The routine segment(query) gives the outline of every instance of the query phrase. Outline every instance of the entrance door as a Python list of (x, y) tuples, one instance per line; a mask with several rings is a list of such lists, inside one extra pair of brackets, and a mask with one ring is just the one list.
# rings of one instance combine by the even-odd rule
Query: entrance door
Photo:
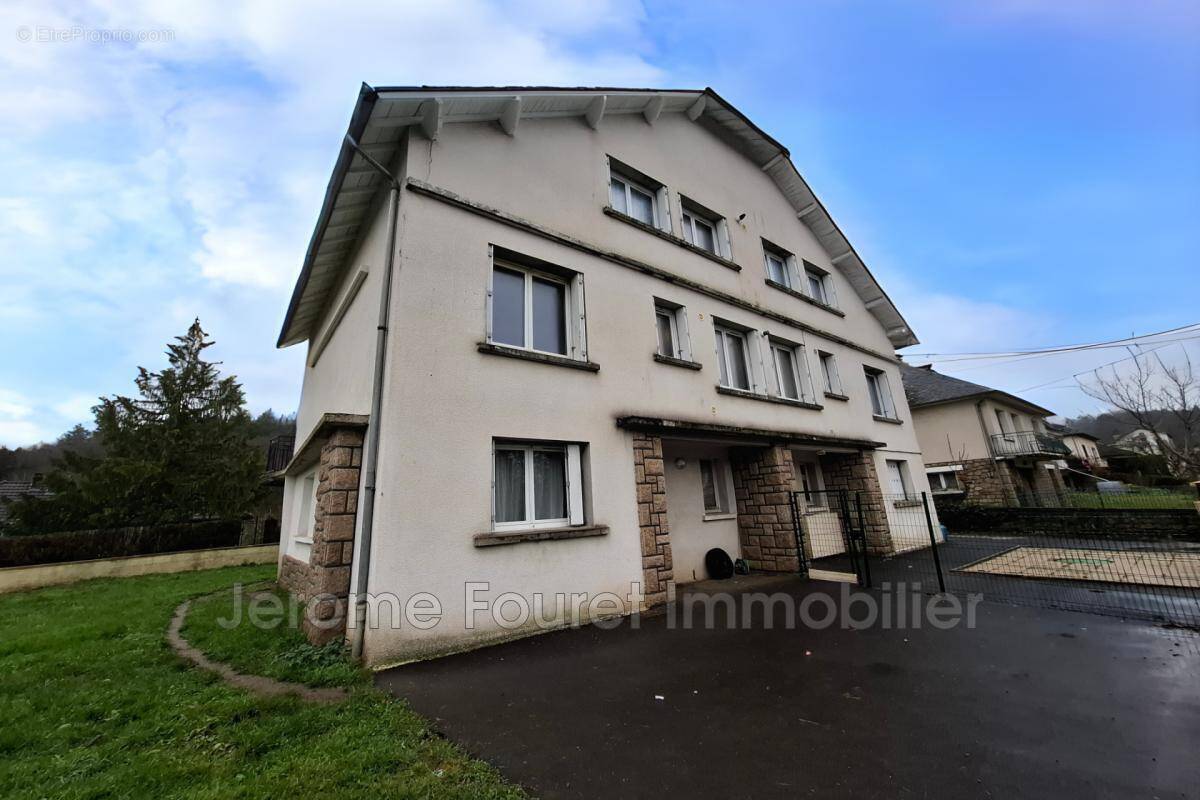
[(795, 477), (794, 490), (810, 559), (817, 559), (844, 553), (846, 549), (844, 532), (839, 516), (839, 493), (825, 491), (821, 469), (817, 455), (793, 450), (793, 458)]

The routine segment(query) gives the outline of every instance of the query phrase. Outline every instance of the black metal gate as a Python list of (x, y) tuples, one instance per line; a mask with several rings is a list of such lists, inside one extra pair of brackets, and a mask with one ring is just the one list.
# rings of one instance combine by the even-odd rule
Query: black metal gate
[(840, 489), (808, 489), (789, 493), (801, 573), (808, 575), (813, 569), (854, 574), (858, 586), (869, 587), (871, 582), (861, 493)]

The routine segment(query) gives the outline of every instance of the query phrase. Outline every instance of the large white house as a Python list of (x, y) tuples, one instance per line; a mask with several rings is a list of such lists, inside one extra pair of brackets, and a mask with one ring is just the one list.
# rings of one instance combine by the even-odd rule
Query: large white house
[[(344, 635), (341, 610), (350, 597), (348, 636), (369, 664), (378, 665), (452, 650), (531, 630), (540, 623), (520, 618), (523, 602), (555, 626), (580, 619), (580, 608), (557, 607), (556, 596), (613, 594), (622, 600), (581, 616), (630, 612), (670, 600), (675, 585), (706, 578), (705, 553), (716, 546), (760, 571), (795, 572), (799, 562), (789, 492), (800, 489), (803, 521), (826, 514), (818, 488), (863, 492), (868, 543), (879, 554), (921, 545), (899, 533), (924, 528), (894, 523), (921, 510), (903, 498), (929, 489), (893, 351), (918, 340), (794, 166), (787, 150), (712, 90), (362, 87), (281, 332), (278, 345), (308, 347), (295, 453), (286, 471), (280, 581), (312, 602), (307, 626), (314, 641)], [(507, 603), (498, 616), (475, 606), (499, 598)]]

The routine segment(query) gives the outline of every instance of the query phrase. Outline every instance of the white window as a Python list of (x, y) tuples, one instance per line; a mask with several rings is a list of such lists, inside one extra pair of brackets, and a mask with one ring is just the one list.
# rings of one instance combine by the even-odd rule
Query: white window
[(494, 445), (493, 504), (493, 525), (496, 530), (567, 526), (583, 524), (583, 508), (580, 445), (531, 442), (496, 441)]
[(908, 470), (908, 463), (902, 460), (887, 460), (886, 463), (889, 482), (889, 491), (898, 498), (909, 499), (912, 495), (912, 485)]
[(808, 460), (794, 453), (793, 457), (796, 475), (804, 506), (809, 509), (823, 508), (827, 505), (823, 488), (823, 476), (818, 463), (814, 460)]
[(750, 391), (752, 385), (746, 335), (742, 332), (719, 325), (715, 326), (716, 344), (720, 385), (725, 387)]
[(807, 294), (814, 300), (822, 304), (833, 307), (837, 305), (831, 277), (827, 272), (805, 261), (804, 273)]
[(648, 225), (658, 227), (658, 214), (656, 192), (614, 171), (610, 178), (610, 201), (613, 209)]
[(873, 413), (876, 416), (891, 419), (897, 418), (887, 375), (883, 371), (863, 366)]
[(586, 358), (583, 317), (582, 275), (565, 276), (519, 265), (513, 262), (495, 258), (489, 295), (488, 342), (524, 349), (582, 359)]
[(315, 510), (316, 476), (315, 472), (311, 472), (299, 481), (299, 506), (297, 514), (296, 538), (303, 540), (311, 540), (315, 521)]
[(934, 472), (928, 473), (928, 477), (931, 489), (933, 493), (955, 493), (960, 491), (960, 487), (955, 470), (954, 471)]
[(781, 248), (763, 240), (764, 257), (767, 277), (770, 281), (788, 288), (793, 288), (793, 281), (792, 276), (795, 257)]
[(655, 298), (655, 317), (657, 348), (656, 352), (662, 356), (690, 361), (692, 357), (689, 340), (685, 307)]
[(723, 461), (715, 459), (700, 459), (699, 463), (701, 475), (703, 500), (706, 514), (728, 514), (732, 512), (728, 482), (727, 467)]
[(824, 391), (829, 394), (840, 395), (844, 394), (837, 367), (835, 356), (831, 353), (822, 351), (818, 351), (819, 360), (821, 368)]
[(682, 212), (682, 223), (684, 238), (688, 242), (714, 254), (719, 254), (716, 223), (696, 213), (689, 208), (685, 207)]
[(804, 347), (777, 341), (771, 341), (771, 349), (775, 370), (778, 395), (783, 398), (808, 402), (813, 400)]

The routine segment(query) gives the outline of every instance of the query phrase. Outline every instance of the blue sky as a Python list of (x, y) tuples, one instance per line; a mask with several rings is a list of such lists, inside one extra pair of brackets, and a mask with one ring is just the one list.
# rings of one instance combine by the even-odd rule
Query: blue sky
[[(1200, 7), (1190, 2), (1109, 3), (1099, 0), (944, 2), (667, 3), (474, 1), (335, 6), (304, 2), (247, 3), (234, 10), (154, 2), (7, 3), (0, 13), (0, 419), (0, 444), (30, 444), (88, 420), (96, 396), (130, 390), (137, 365), (161, 366), (163, 344), (198, 315), (218, 343), (212, 352), (243, 380), (252, 409), (295, 410), (303, 353), (272, 347), (359, 83), (711, 86), (781, 141), (923, 340), (917, 352), (1002, 350), (1108, 339), (1200, 321), (1196, 284), (1200, 210)], [(1109, 351), (1004, 364), (946, 363), (950, 373), (1013, 391), (1051, 382), (1026, 396), (1067, 415), (1100, 407), (1064, 378), (1122, 356)], [(1169, 360), (1200, 356), (1195, 340), (1159, 351)], [(143, 42), (88, 41), (113, 30), (149, 34)]]

